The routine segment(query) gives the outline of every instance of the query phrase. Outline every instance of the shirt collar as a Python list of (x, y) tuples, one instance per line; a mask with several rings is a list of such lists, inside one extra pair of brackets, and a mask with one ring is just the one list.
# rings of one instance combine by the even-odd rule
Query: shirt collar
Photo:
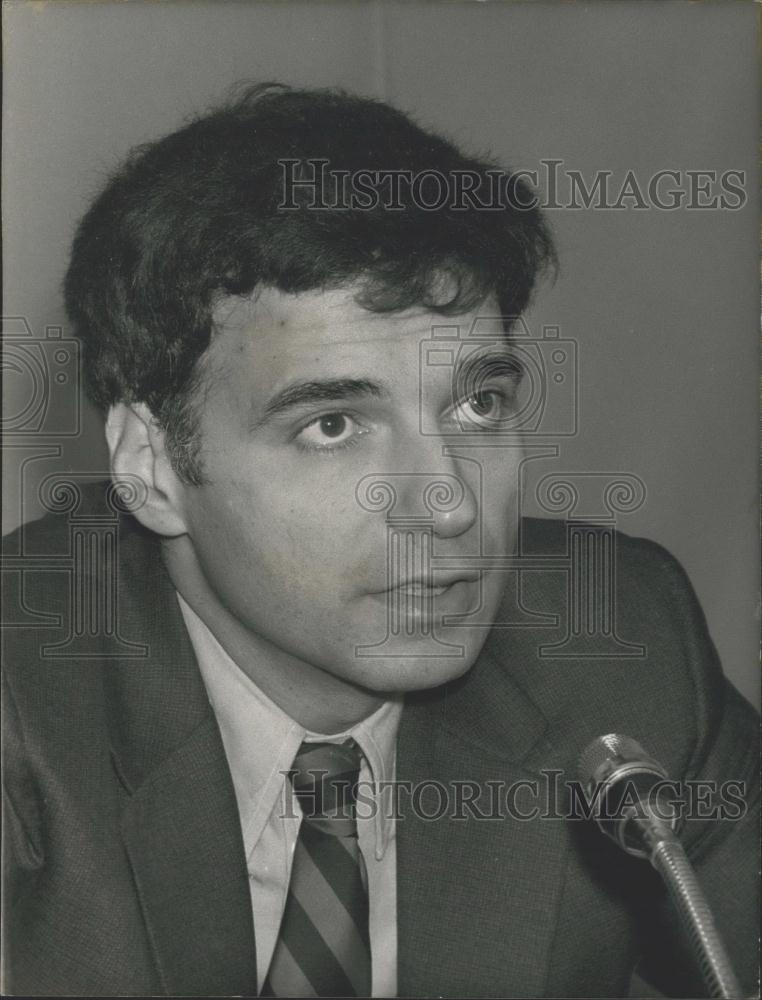
[(341, 733), (328, 735), (310, 732), (292, 719), (278, 706), (238, 667), (206, 625), (178, 593), (178, 600), (221, 733), (237, 799), (247, 857), (257, 842), (283, 790), (285, 779), (302, 742), (341, 742), (351, 737), (356, 741), (365, 759), (361, 779), (371, 783), (370, 796), (374, 802), (375, 857), (381, 860), (393, 833), (393, 811), (389, 794), (394, 780), (396, 740), (402, 709), (402, 697), (396, 697), (384, 702), (373, 714)]

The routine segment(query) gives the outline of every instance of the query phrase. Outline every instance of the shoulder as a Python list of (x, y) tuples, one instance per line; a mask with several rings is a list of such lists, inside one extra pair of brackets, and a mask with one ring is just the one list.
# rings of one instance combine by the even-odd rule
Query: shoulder
[[(567, 632), (590, 635), (585, 651), (603, 658), (608, 650), (627, 659), (645, 657), (635, 656), (632, 646), (646, 645), (652, 648), (661, 643), (697, 644), (703, 647), (710, 641), (705, 618), (686, 572), (678, 560), (660, 544), (650, 539), (631, 536), (603, 525), (527, 518), (522, 520), (518, 564), (524, 590), (565, 618)], [(622, 642), (607, 645), (601, 636), (611, 633)]]
[(150, 594), (157, 589), (163, 571), (156, 539), (142, 530), (136, 520), (115, 505), (110, 483), (97, 483), (58, 496), (62, 510), (25, 524), (2, 539), (3, 678), (19, 702), (39, 705), (49, 696), (61, 700), (69, 690), (73, 701), (86, 699), (88, 691), (98, 687), (100, 668), (113, 663), (119, 651), (113, 639), (124, 634), (126, 609), (135, 609), (137, 625), (150, 609)]
[(157, 570), (158, 541), (128, 513), (112, 483), (103, 481), (87, 484), (84, 488), (63, 480), (48, 503), (49, 513), (40, 519), (25, 523), (2, 538), (3, 573), (5, 606), (2, 620), (15, 630), (42, 626), (44, 618), (36, 618), (33, 600), (54, 601), (61, 596), (72, 597), (72, 583), (93, 585), (104, 580), (108, 573), (116, 569), (126, 578), (137, 573), (151, 574)]
[[(554, 606), (554, 611), (565, 617), (576, 614), (580, 617), (567, 621), (567, 631), (586, 633), (592, 636), (612, 633), (628, 645), (674, 643), (704, 646), (711, 642), (704, 615), (684, 568), (666, 548), (651, 539), (632, 536), (602, 525), (544, 519), (524, 518), (522, 522), (518, 566), (526, 590)], [(599, 651), (593, 638), (588, 645), (590, 654), (605, 654), (607, 646), (601, 642)], [(627, 659), (638, 658), (623, 645), (619, 653)], [(639, 628), (645, 642), (639, 643), (636, 632)]]
[[(617, 732), (634, 737), (675, 774), (685, 776), (702, 773), (711, 754), (721, 748), (722, 769), (735, 777), (753, 768), (756, 714), (725, 678), (701, 608), (686, 573), (676, 558), (656, 542), (592, 525), (573, 525), (560, 521), (526, 518), (522, 523), (519, 564), (517, 594), (512, 599), (521, 611), (522, 628), (498, 627), (490, 637), (490, 650), (510, 682), (519, 686), (545, 716), (553, 743), (569, 758), (600, 734)], [(503, 608), (501, 614), (507, 619), (517, 608)]]

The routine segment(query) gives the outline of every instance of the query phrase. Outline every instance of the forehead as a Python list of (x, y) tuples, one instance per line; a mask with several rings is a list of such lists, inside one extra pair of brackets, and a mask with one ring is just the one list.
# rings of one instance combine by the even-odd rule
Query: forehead
[(209, 354), (222, 363), (232, 362), (236, 365), (250, 361), (270, 381), (296, 374), (292, 369), (311, 365), (323, 372), (346, 363), (381, 365), (385, 367), (409, 364), (411, 354), (417, 354), (421, 343), (434, 337), (469, 342), (476, 329), (480, 342), (487, 338), (501, 343), (505, 334), (496, 299), (490, 296), (479, 307), (460, 315), (450, 317), (422, 307), (391, 313), (370, 312), (356, 302), (357, 287), (291, 294), (265, 287), (247, 298), (230, 297), (220, 301), (214, 311), (216, 334)]

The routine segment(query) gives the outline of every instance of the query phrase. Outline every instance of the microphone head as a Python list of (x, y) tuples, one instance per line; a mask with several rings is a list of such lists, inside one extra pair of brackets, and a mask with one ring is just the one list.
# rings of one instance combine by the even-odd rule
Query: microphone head
[(661, 782), (668, 782), (665, 769), (634, 740), (620, 734), (608, 734), (597, 738), (585, 748), (579, 758), (578, 773), (590, 803), (596, 805), (595, 820), (602, 832), (612, 839), (629, 854), (638, 857), (648, 857), (654, 837), (663, 837), (676, 828), (677, 815), (672, 803), (665, 798)]
[(578, 763), (578, 774), (581, 782), (588, 789), (595, 784), (616, 781), (630, 773), (643, 773), (652, 774), (660, 779), (667, 779), (667, 774), (658, 762), (654, 759), (632, 738), (619, 734), (608, 734), (596, 738), (581, 753)]

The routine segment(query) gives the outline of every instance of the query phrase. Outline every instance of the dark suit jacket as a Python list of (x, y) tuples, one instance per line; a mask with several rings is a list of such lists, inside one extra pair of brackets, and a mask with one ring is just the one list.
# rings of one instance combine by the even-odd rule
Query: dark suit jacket
[[(50, 556), (43, 567), (21, 574), (11, 559), (6, 589), (15, 606), (3, 621), (25, 619), (35, 627), (7, 628), (5, 712), (6, 864), (4, 919), (6, 992), (55, 995), (252, 994), (256, 988), (252, 917), (236, 802), (221, 739), (156, 541), (125, 517), (118, 559), (118, 630), (124, 640), (145, 646), (143, 657), (113, 658), (113, 646), (90, 658), (60, 656), (41, 648), (66, 634), (72, 607), (69, 573), (57, 569), (56, 555), (71, 555), (66, 519), (51, 517), (10, 538), (9, 551)], [(434, 784), (540, 781), (542, 769), (573, 775), (579, 751), (597, 735), (618, 731), (636, 737), (676, 777), (744, 780), (755, 798), (756, 719), (744, 700), (725, 682), (689, 583), (674, 559), (653, 543), (617, 536), (618, 635), (647, 649), (641, 658), (551, 659), (537, 650), (563, 638), (566, 626), (565, 574), (555, 569), (528, 572), (507, 599), (515, 618), (519, 598), (526, 627), (496, 628), (473, 669), (457, 683), (408, 698), (398, 740), (398, 779), (429, 784), (420, 804), (433, 813), (438, 805)], [(626, 996), (633, 967), (668, 995), (704, 995), (673, 930), (663, 892), (647, 862), (625, 856), (589, 823), (559, 818), (423, 819), (402, 796), (398, 835), (399, 992), (401, 996)], [(685, 837), (731, 954), (750, 992), (755, 981), (757, 839), (750, 817), (740, 822), (687, 822)], [(529, 521), (522, 524), (522, 546), (537, 553), (563, 552), (567, 539), (561, 522)]]

